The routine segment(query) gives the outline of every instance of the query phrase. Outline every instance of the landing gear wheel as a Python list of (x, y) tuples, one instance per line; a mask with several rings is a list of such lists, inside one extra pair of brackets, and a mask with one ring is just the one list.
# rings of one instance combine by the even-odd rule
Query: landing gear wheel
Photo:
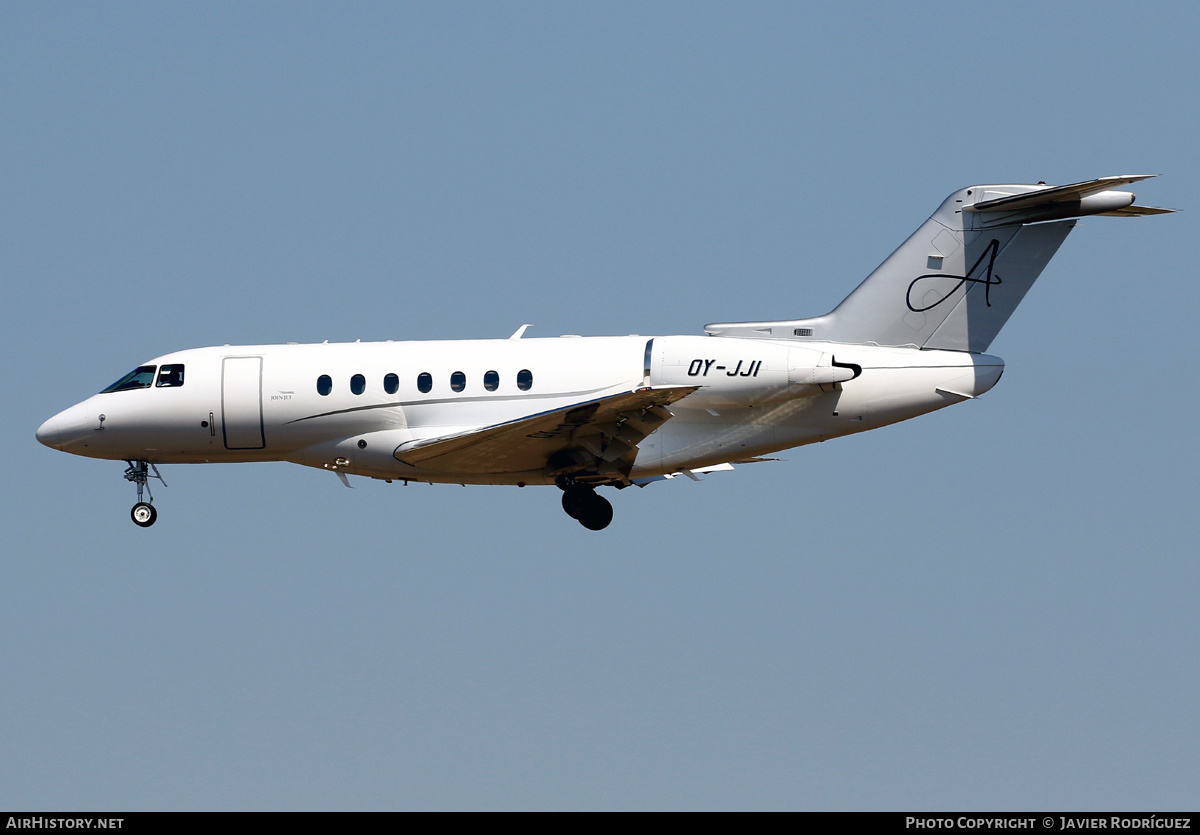
[(151, 504), (144, 502), (139, 502), (133, 506), (131, 513), (131, 517), (134, 523), (141, 527), (148, 527), (154, 524), (157, 518), (157, 511)]
[(607, 500), (597, 494), (592, 486), (588, 485), (573, 484), (568, 486), (563, 486), (562, 505), (564, 511), (586, 528), (596, 531), (604, 529), (611, 523), (613, 516), (613, 508)]
[(574, 486), (564, 489), (562, 497), (562, 508), (572, 518), (577, 520), (590, 499), (596, 497), (593, 488), (584, 486)]
[(149, 493), (150, 502), (153, 502), (153, 496), (149, 489), (148, 478), (155, 478), (162, 481), (164, 488), (166, 484), (159, 473), (155, 464), (142, 460), (135, 461), (126, 459), (127, 467), (123, 477), (136, 485), (137, 493), (137, 502), (131, 510), (131, 517), (135, 524), (141, 527), (148, 527), (154, 524), (157, 518), (157, 512), (151, 503), (143, 501), (143, 492)]
[(610, 524), (613, 518), (613, 508), (607, 500), (593, 492), (588, 498), (577, 518), (581, 525), (590, 530), (597, 531), (604, 529)]

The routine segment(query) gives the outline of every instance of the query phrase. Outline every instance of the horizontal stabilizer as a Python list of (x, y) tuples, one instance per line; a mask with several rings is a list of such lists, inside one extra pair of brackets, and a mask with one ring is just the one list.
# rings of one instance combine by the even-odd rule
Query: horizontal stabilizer
[(588, 459), (614, 460), (633, 450), (641, 439), (671, 417), (671, 413), (664, 408), (697, 390), (696, 385), (638, 390), (574, 404), (456, 435), (408, 442), (397, 447), (393, 457), (406, 464), (447, 473), (512, 473), (544, 470), (553, 456), (560, 461), (563, 452), (576, 451), (581, 465)]
[(1111, 176), (1062, 186), (1037, 188), (1023, 193), (987, 200), (963, 207), (964, 211), (975, 212), (1018, 211), (1041, 207), (1049, 204), (1079, 201), (1086, 197), (1104, 192), (1121, 185), (1125, 185), (1151, 178), (1157, 175), (1135, 175), (1133, 176)]
[(1176, 212), (1177, 210), (1163, 208), (1131, 205), (1124, 208), (1101, 213), (1103, 216), (1143, 216), (1163, 214)]

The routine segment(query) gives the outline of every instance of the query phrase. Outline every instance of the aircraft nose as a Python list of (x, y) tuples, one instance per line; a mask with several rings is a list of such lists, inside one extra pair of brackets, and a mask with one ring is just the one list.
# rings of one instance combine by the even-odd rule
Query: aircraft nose
[(81, 404), (65, 410), (45, 421), (36, 431), (36, 438), (42, 444), (52, 448), (65, 451), (72, 444), (87, 436), (93, 427), (86, 425), (87, 417), (81, 408)]

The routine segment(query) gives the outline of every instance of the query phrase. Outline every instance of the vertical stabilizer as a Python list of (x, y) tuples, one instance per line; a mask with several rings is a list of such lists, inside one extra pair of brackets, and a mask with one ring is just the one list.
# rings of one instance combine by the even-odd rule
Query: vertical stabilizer
[(1104, 178), (1066, 186), (1024, 185), (973, 186), (949, 195), (936, 212), (830, 313), (817, 318), (771, 322), (716, 324), (705, 327), (710, 335), (781, 337), (852, 343), (985, 352), (1080, 217), (1094, 214), (1132, 216), (1170, 211), (1133, 205), (1134, 195), (1111, 188), (1147, 178), (1144, 176)]

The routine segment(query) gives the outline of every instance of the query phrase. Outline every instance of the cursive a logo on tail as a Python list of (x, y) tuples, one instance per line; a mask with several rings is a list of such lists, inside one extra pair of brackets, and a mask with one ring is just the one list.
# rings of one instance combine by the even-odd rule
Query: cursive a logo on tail
[[(925, 312), (943, 303), (955, 293), (959, 288), (968, 283), (980, 283), (985, 285), (985, 302), (990, 308), (990, 286), (1002, 284), (1001, 278), (992, 272), (999, 248), (999, 240), (993, 239), (964, 277), (948, 274), (927, 274), (919, 276), (910, 283), (906, 296), (906, 304), (912, 312)], [(914, 289), (922, 281), (927, 279), (957, 279), (958, 283), (942, 296), (931, 304), (920, 307), (914, 305), (913, 300)], [(977, 272), (986, 259), (987, 264), (984, 275), (978, 277)]]

